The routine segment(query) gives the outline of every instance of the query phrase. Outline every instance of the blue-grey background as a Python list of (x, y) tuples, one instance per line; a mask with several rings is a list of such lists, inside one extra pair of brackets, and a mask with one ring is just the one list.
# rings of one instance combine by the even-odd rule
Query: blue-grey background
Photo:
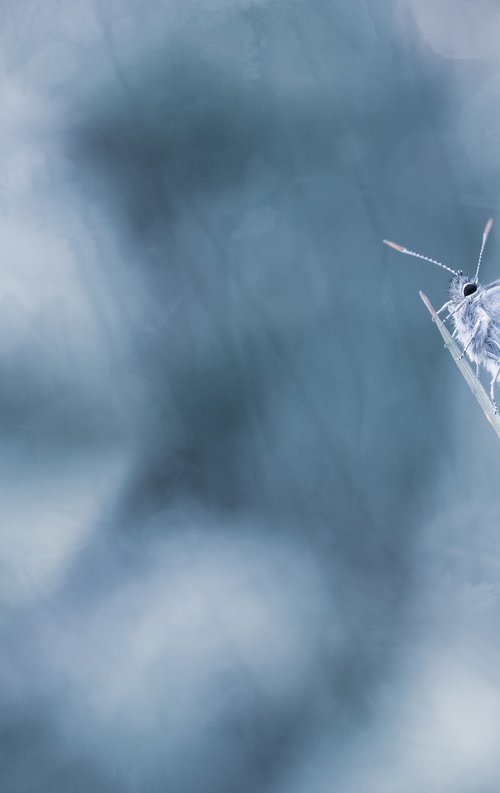
[[(359, 0), (73, 0), (0, 3), (0, 152), (1, 324), (0, 788), (7, 793), (417, 793), (497, 793), (500, 783), (500, 511), (498, 442), (467, 389), (417, 296), (422, 287), (437, 306), (446, 299), (447, 275), (429, 264), (399, 256), (380, 244), (385, 236), (473, 273), (485, 220), (499, 214), (500, 145), (499, 7), (485, 0)], [(500, 277), (498, 232), (494, 229), (485, 257), (483, 280)]]

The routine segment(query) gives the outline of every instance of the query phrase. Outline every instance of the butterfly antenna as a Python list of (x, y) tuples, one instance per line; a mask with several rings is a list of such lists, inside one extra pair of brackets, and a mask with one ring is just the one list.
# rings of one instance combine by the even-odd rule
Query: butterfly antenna
[[(383, 240), (384, 244), (385, 244), (401, 253), (402, 253), (427, 261), (436, 265), (446, 270), (455, 275), (459, 273), (448, 266), (438, 261), (431, 258), (410, 250), (400, 245), (393, 242), (387, 240)], [(483, 245), (484, 248), (484, 242)]]
[(474, 282), (477, 283), (477, 279), (482, 259), (483, 252), (485, 247), (486, 241), (491, 230), (493, 224), (493, 220), (491, 217), (487, 222), (484, 229), (483, 233), (482, 242), (476, 271), (474, 279)]

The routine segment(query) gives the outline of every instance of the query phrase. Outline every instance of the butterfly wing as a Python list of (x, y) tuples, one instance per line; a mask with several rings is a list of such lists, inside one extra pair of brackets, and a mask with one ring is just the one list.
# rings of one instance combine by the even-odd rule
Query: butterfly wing
[(478, 290), (477, 299), (478, 303), (486, 314), (489, 320), (484, 341), (484, 352), (491, 358), (498, 360), (500, 359), (500, 279), (499, 279)]
[(483, 287), (480, 291), (480, 293), (488, 292), (489, 291), (494, 290), (500, 287), (500, 279), (498, 279), (493, 282)]
[(477, 301), (488, 314), (492, 320), (495, 320), (500, 326), (500, 279), (484, 287), (479, 289), (477, 293)]

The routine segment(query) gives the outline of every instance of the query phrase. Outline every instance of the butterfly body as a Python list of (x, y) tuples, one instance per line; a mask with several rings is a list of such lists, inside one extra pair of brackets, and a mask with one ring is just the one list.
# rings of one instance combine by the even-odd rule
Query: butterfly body
[(493, 375), (497, 370), (500, 364), (500, 282), (495, 282), (484, 287), (459, 273), (451, 278), (449, 290), (449, 301), (447, 307), (455, 325), (454, 335), (465, 351), (472, 362), (485, 368)]

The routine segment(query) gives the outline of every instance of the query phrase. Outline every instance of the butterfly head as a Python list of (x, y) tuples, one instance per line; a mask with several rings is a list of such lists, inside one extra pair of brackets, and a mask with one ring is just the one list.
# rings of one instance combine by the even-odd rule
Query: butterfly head
[(462, 271), (458, 271), (453, 274), (450, 281), (449, 290), (450, 299), (454, 301), (460, 301), (475, 294), (480, 286), (475, 279), (463, 275)]

